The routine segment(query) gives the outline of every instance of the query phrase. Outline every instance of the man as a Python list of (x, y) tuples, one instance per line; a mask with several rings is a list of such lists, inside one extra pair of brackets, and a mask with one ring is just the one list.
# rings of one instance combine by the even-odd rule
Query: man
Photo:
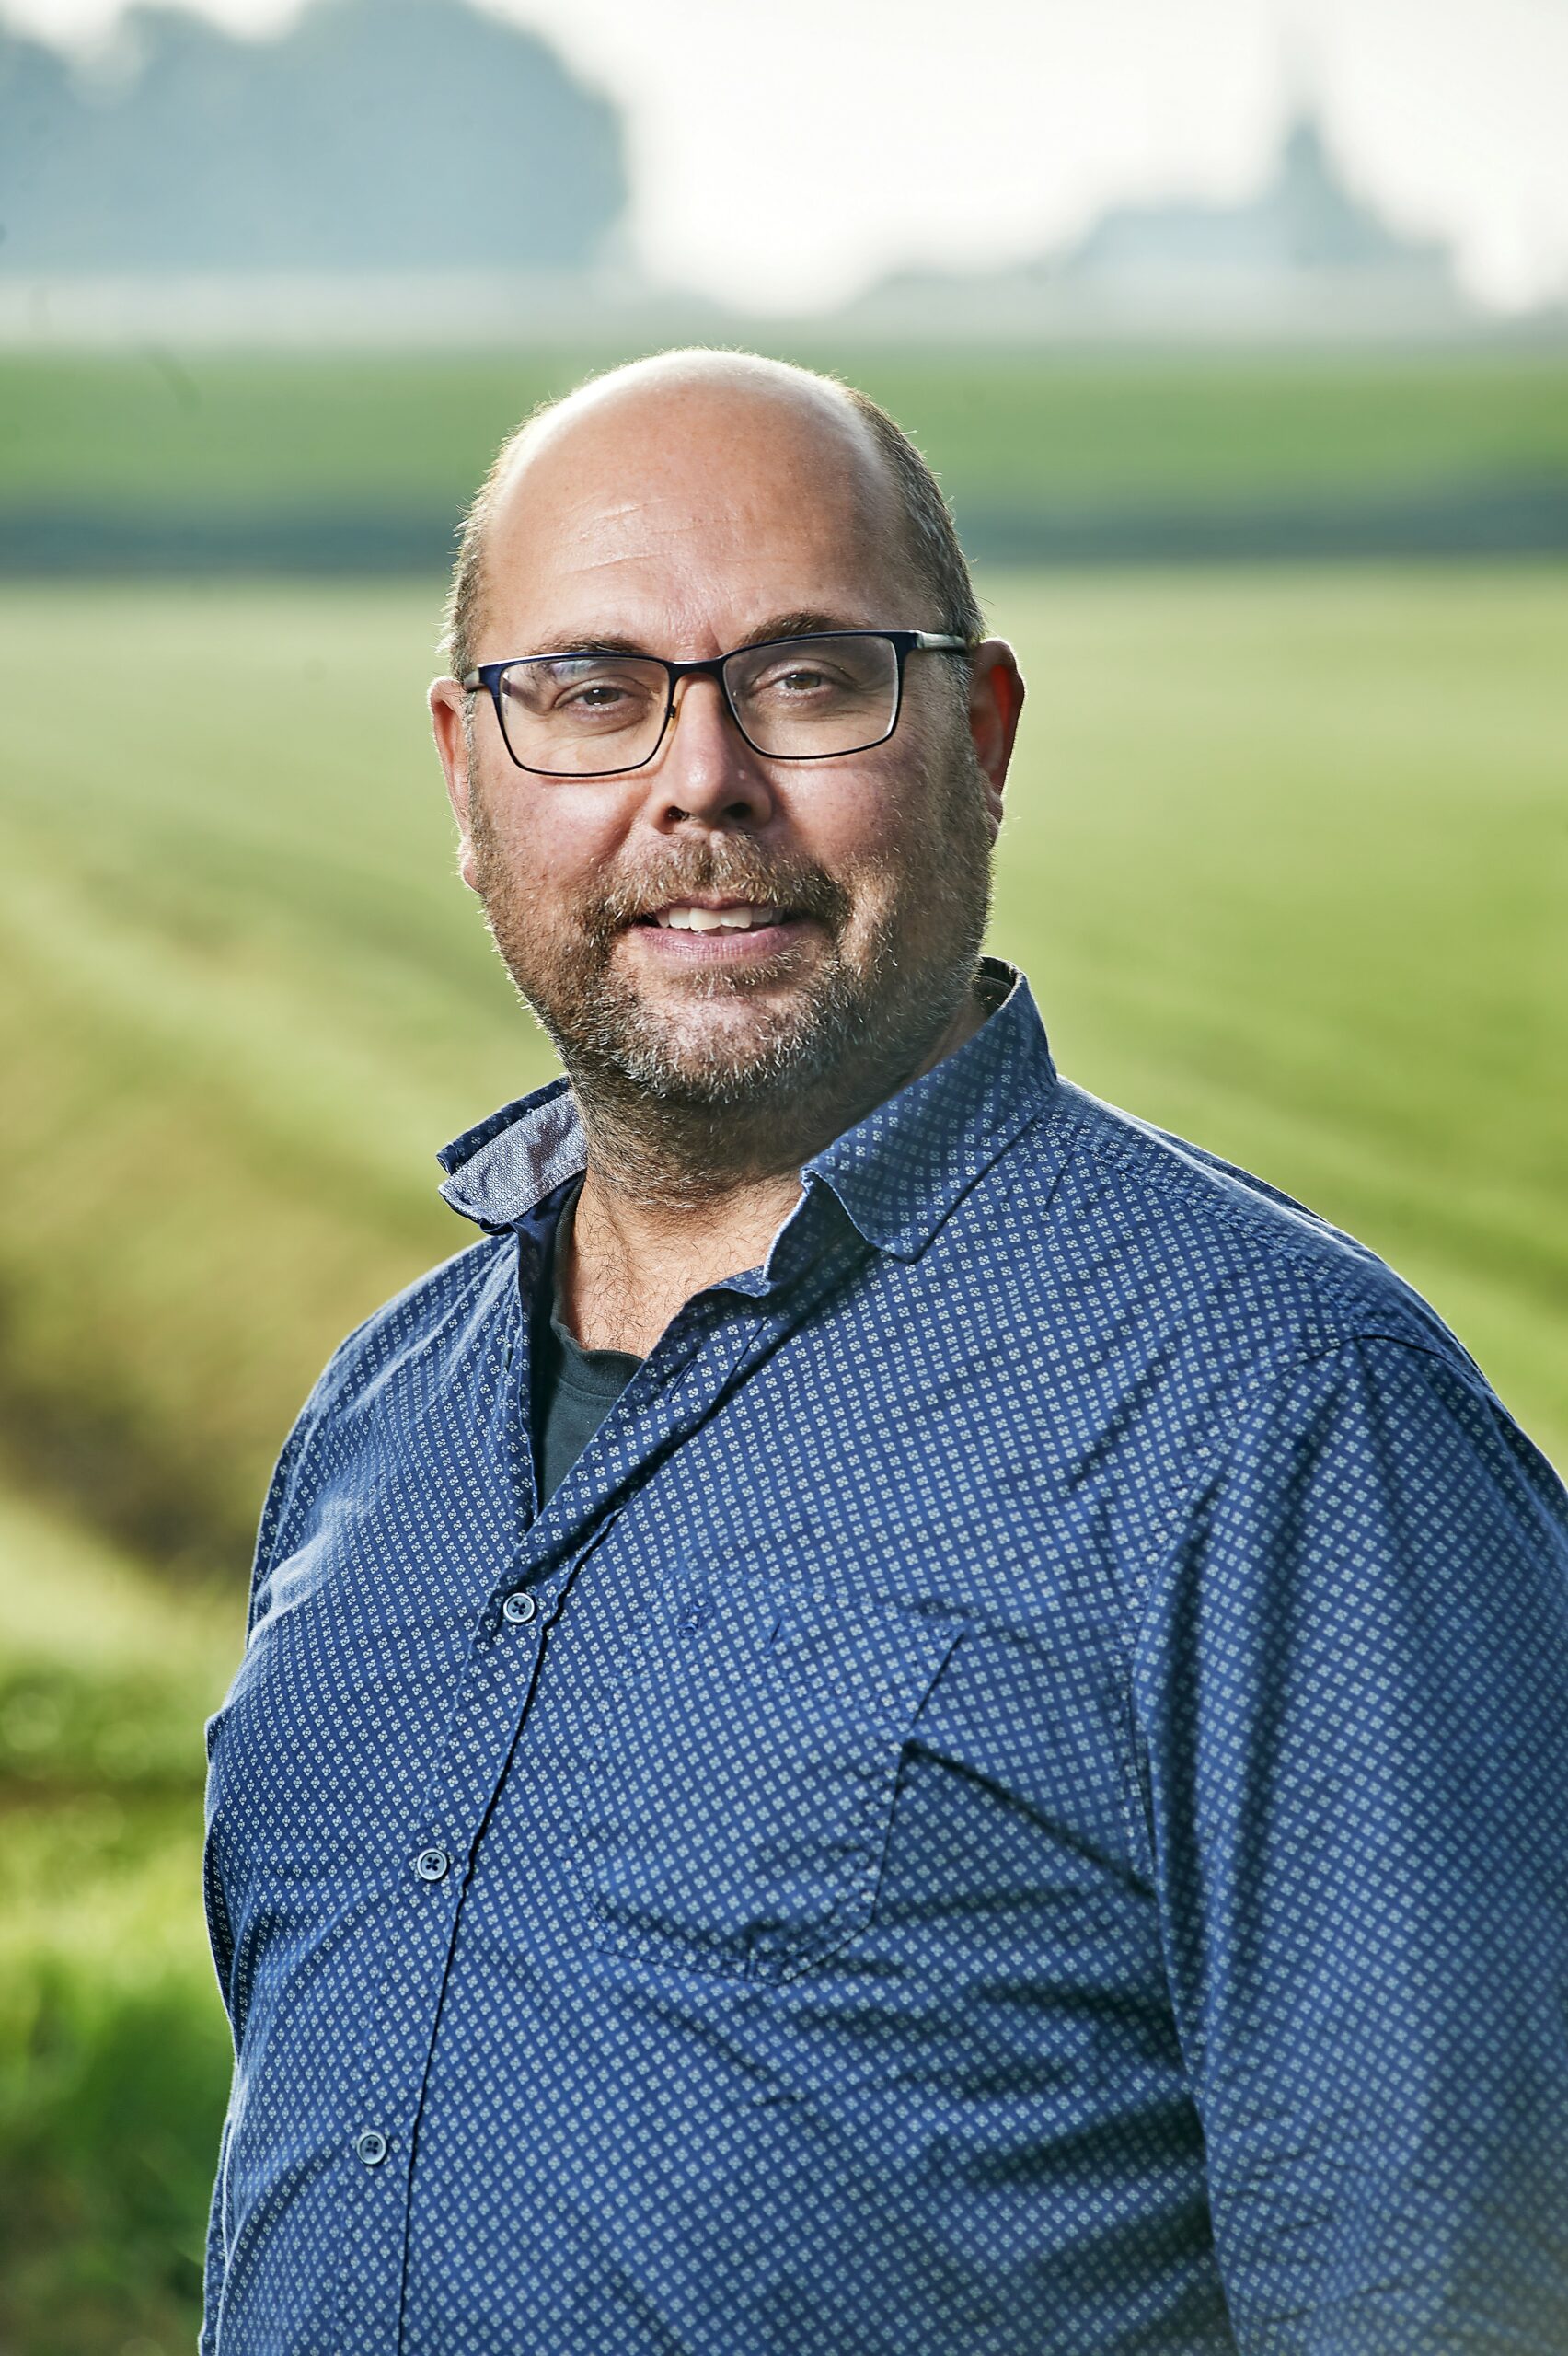
[(446, 1199), (483, 1232), (342, 1345), (289, 1438), (263, 1514), (245, 1662), (212, 1728), (208, 1903), (238, 2057), (213, 2207), (205, 2348), (221, 2355), (1070, 2356), (1070, 2351), (1541, 2351), (1568, 2348), (1568, 1500), (1454, 1339), (1376, 1257), (1266, 1186), (1058, 1080), (1024, 979), (981, 953), (991, 849), (1022, 691), (1011, 652), (984, 630), (940, 494), (913, 449), (869, 402), (797, 369), (698, 352), (617, 371), (535, 422), (509, 445), (469, 517), (432, 710), (469, 886), (567, 1072), (445, 1149)]

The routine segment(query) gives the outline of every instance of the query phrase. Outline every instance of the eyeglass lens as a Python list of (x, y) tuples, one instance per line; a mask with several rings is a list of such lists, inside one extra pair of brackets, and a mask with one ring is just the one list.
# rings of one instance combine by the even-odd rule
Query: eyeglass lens
[[(897, 654), (888, 639), (870, 636), (795, 640), (738, 651), (725, 659), (723, 677), (732, 710), (752, 747), (767, 756), (800, 759), (824, 758), (866, 748), (885, 739), (896, 718), (899, 687)], [(669, 677), (662, 664), (640, 656), (607, 653), (525, 658), (509, 665), (501, 679), (501, 708), (507, 742), (513, 757), (529, 768), (584, 778), (637, 767), (652, 756), (665, 721)]]

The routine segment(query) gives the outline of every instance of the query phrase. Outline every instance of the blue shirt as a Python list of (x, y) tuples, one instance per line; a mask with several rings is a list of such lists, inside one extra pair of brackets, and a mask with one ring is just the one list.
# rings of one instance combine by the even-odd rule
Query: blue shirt
[(211, 1732), (207, 1895), (237, 2059), (213, 2212), (204, 2349), (223, 2356), (1189, 2356), (1221, 2350), (1562, 2356), (1568, 2313), (1568, 1498), (1442, 1323), (1378, 1259), (1269, 1187), (1059, 1080), (1024, 982), (973, 1038), (815, 1157), (763, 1265), (697, 1295), (674, 1319), (541, 1514), (528, 1445), (528, 1306), (545, 1237), (585, 1149), (563, 1082), (513, 1103), (444, 1151), (446, 1198), (483, 1233), (352, 1334), (328, 1366), (284, 1449), (261, 1519), (247, 1653)]

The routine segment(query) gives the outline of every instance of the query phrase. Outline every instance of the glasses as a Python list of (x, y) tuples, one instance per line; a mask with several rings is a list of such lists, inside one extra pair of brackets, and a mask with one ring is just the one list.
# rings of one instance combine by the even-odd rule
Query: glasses
[(910, 630), (837, 630), (775, 640), (706, 660), (676, 662), (642, 654), (582, 650), (483, 664), (464, 675), (462, 687), (490, 692), (511, 760), (522, 769), (546, 777), (582, 779), (626, 774), (651, 762), (674, 716), (676, 685), (683, 677), (713, 676), (740, 734), (755, 752), (772, 760), (819, 761), (870, 749), (892, 737), (901, 711), (906, 658), (917, 651), (969, 654), (971, 644), (958, 636)]

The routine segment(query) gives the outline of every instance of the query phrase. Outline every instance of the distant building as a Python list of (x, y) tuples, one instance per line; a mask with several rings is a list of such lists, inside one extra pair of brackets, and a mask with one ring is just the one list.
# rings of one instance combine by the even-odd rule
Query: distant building
[(1287, 125), (1272, 175), (1256, 196), (1238, 203), (1182, 202), (1112, 208), (1073, 247), (995, 272), (899, 274), (872, 288), (844, 314), (845, 323), (880, 332), (1019, 338), (1363, 336), (1463, 332), (1476, 323), (1442, 243), (1402, 236), (1346, 186), (1315, 117), (1299, 111)]
[(1297, 114), (1286, 130), (1273, 176), (1254, 200), (1233, 205), (1186, 203), (1116, 208), (1107, 213), (1061, 261), (1061, 276), (1067, 282), (1118, 290), (1131, 300), (1173, 288), (1243, 299), (1254, 293), (1353, 279), (1431, 301), (1452, 303), (1458, 295), (1447, 250), (1439, 242), (1409, 238), (1392, 230), (1352, 193), (1339, 176), (1320, 126), (1310, 115)]

